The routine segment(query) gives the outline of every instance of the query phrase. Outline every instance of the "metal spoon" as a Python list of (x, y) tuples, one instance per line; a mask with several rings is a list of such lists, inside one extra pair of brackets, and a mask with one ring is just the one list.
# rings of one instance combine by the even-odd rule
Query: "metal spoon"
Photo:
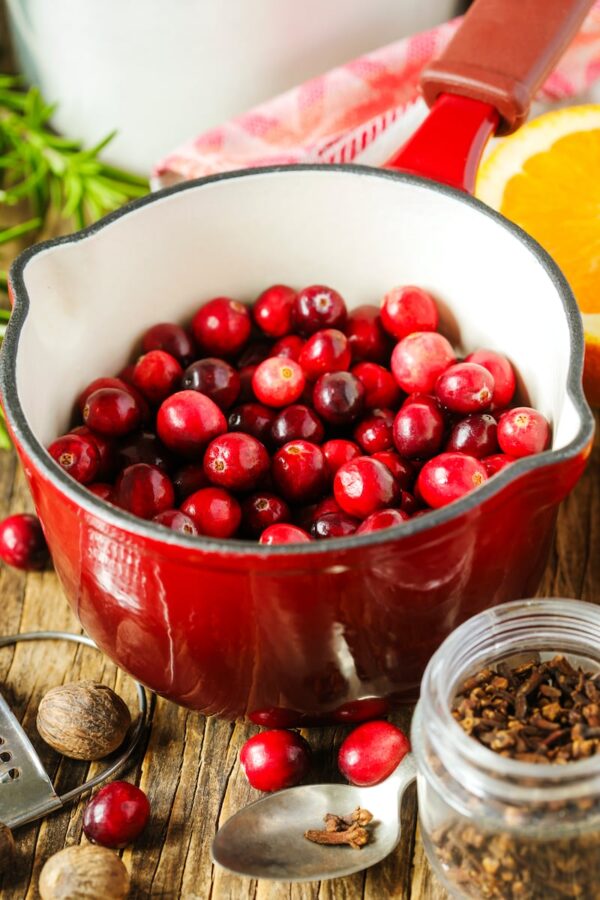
[[(290, 882), (325, 880), (349, 875), (367, 868), (384, 859), (398, 844), (400, 837), (400, 805), (405, 788), (415, 779), (416, 769), (412, 754), (407, 754), (395, 771), (382, 783), (368, 788), (336, 784), (310, 785), (287, 789), (258, 800), (238, 812), (219, 829), (212, 846), (212, 860), (225, 869), (238, 875)], [(373, 813), (371, 841), (359, 851), (346, 846), (326, 846), (313, 843), (303, 837), (306, 830), (324, 828), (323, 817), (328, 813), (347, 815), (359, 806)]]

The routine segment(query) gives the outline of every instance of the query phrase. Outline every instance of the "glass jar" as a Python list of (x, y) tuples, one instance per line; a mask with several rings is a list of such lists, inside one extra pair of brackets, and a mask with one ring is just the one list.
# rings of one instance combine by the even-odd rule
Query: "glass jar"
[(464, 680), (484, 668), (503, 662), (513, 666), (539, 655), (541, 662), (562, 653), (575, 666), (589, 672), (600, 671), (600, 607), (574, 600), (547, 599), (516, 601), (479, 614), (455, 630), (432, 657), (424, 676), (412, 730), (412, 743), (418, 769), (418, 800), (422, 836), (430, 864), (451, 897), (502, 900), (561, 900), (568, 898), (600, 900), (600, 754), (565, 764), (539, 764), (502, 757), (466, 734), (452, 716), (452, 703)]

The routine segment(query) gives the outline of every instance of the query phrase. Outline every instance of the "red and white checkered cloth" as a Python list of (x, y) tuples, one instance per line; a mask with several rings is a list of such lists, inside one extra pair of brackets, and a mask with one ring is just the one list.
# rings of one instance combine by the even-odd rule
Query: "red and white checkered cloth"
[[(290, 163), (340, 163), (353, 161), (374, 165), (382, 164), (406, 139), (426, 115), (425, 103), (419, 98), (418, 83), (420, 70), (444, 49), (460, 23), (459, 18), (436, 28), (393, 43), (315, 78), (184, 144), (157, 164), (154, 171), (154, 185), (160, 186), (213, 173), (243, 168)], [(571, 99), (584, 97), (591, 84), (600, 78), (600, 2), (597, 2), (557, 68), (547, 80), (538, 97), (537, 110)]]

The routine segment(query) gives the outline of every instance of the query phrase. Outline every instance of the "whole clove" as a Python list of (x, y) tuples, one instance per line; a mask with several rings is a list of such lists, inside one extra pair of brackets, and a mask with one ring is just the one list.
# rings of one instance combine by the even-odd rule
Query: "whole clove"
[(344, 816), (328, 813), (324, 816), (325, 830), (308, 830), (304, 833), (304, 837), (311, 842), (326, 845), (347, 845), (354, 849), (360, 849), (371, 840), (371, 831), (368, 827), (372, 821), (373, 815), (368, 810), (357, 807), (351, 814)]

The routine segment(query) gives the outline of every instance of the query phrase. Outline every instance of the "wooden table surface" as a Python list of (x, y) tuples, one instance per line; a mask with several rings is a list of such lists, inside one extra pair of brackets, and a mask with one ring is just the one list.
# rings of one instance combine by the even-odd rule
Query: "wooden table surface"
[[(365, 873), (332, 882), (297, 885), (250, 881), (233, 877), (211, 866), (209, 847), (216, 828), (234, 812), (258, 796), (248, 785), (239, 767), (238, 752), (246, 738), (257, 731), (256, 727), (208, 719), (159, 699), (145, 751), (126, 775), (148, 793), (152, 808), (151, 822), (142, 837), (122, 854), (132, 876), (132, 898), (185, 898), (189, 900), (327, 900), (380, 900), (385, 899), (440, 900), (446, 896), (429, 871), (418, 833), (414, 788), (408, 791), (402, 810), (403, 829), (401, 845), (387, 860)], [(24, 724), (60, 792), (77, 784), (88, 775), (87, 764), (64, 761), (41, 743), (35, 730), (35, 714), (40, 698), (47, 689), (68, 680), (98, 679), (117, 688), (135, 710), (135, 698), (130, 681), (99, 653), (79, 646), (35, 643), (0, 650), (0, 687)], [(588, 470), (574, 493), (561, 507), (555, 544), (539, 594), (581, 598), (595, 603), (600, 598), (600, 446), (597, 442)], [(5, 567), (0, 568), (0, 634), (50, 629), (76, 632), (80, 630), (53, 572), (26, 575)], [(41, 866), (55, 851), (82, 840), (82, 802), (17, 832), (18, 856), (14, 869), (0, 881), (0, 897), (7, 900), (38, 897), (37, 884)], [(0, 452), (0, 517), (32, 508), (25, 481), (13, 452)], [(342, 727), (310, 731), (310, 742), (316, 751), (314, 781), (339, 779), (335, 769), (335, 750), (346, 732)], [(6, 44), (2, 42), (2, 17), (0, 8), (0, 71), (8, 67)], [(393, 720), (408, 728), (411, 710), (396, 713)], [(6, 267), (6, 258), (0, 260), (0, 268)]]

